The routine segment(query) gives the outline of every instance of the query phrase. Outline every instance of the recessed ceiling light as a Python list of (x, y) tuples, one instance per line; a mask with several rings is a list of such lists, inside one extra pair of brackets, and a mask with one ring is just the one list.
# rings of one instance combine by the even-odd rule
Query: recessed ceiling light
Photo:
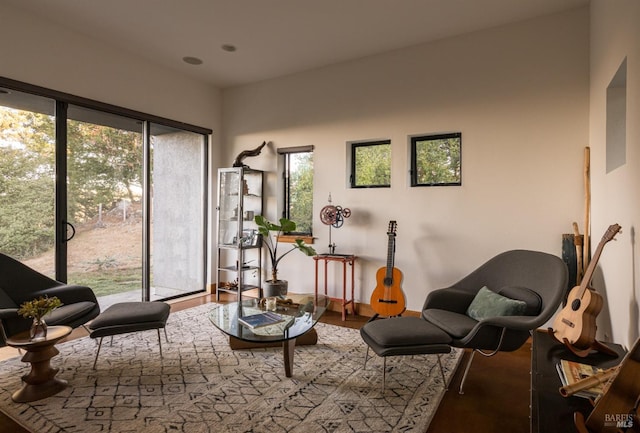
[(225, 44), (221, 46), (222, 50), (229, 52), (234, 52), (237, 50), (236, 46), (229, 44)]
[(188, 56), (184, 56), (182, 60), (186, 63), (192, 65), (199, 65), (203, 63), (203, 62), (200, 58)]

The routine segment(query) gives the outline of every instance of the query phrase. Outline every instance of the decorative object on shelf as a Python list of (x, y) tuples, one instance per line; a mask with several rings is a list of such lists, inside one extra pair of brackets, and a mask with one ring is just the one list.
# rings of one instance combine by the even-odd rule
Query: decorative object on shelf
[(331, 241), (331, 227), (340, 228), (344, 223), (344, 219), (351, 217), (351, 210), (348, 208), (344, 208), (340, 206), (335, 206), (331, 204), (332, 200), (331, 195), (330, 193), (328, 200), (330, 204), (323, 207), (320, 213), (320, 218), (322, 223), (329, 226), (329, 250), (331, 255), (335, 253), (336, 244)]
[[(243, 247), (257, 247), (261, 246), (261, 237), (259, 233), (258, 233), (256, 229), (243, 229), (242, 236), (240, 240)], [(235, 245), (239, 242), (236, 237), (234, 237), (233, 241)]]
[(264, 140), (263, 143), (254, 149), (248, 150), (243, 151), (238, 154), (233, 163), (233, 167), (249, 167), (243, 163), (243, 160), (248, 157), (254, 157), (259, 155), (264, 147), (268, 143)]
[(46, 339), (47, 333), (47, 325), (43, 317), (50, 312), (62, 305), (62, 303), (58, 297), (41, 296), (39, 298), (22, 303), (17, 313), (25, 318), (32, 318), (33, 322), (30, 329), (30, 341), (38, 341)]
[(234, 281), (229, 282), (221, 283), (221, 287), (228, 290), (237, 290), (238, 288), (238, 282), (236, 278)]
[(263, 243), (267, 248), (271, 262), (271, 280), (266, 280), (263, 287), (264, 297), (277, 296), (283, 296), (287, 294), (288, 284), (287, 280), (278, 280), (278, 266), (281, 260), (291, 252), (297, 249), (308, 256), (312, 256), (316, 255), (316, 250), (301, 239), (296, 239), (293, 247), (280, 255), (278, 255), (278, 242), (283, 233), (292, 232), (296, 230), (296, 223), (286, 218), (281, 218), (278, 225), (269, 221), (261, 215), (256, 215), (254, 219), (258, 227), (259, 234), (262, 235)]

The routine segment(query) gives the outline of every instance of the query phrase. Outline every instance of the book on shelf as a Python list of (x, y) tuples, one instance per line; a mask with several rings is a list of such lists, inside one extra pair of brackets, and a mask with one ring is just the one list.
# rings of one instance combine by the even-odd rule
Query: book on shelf
[(557, 370), (563, 386), (560, 388), (560, 392), (564, 397), (572, 395), (585, 398), (594, 399), (603, 394), (605, 384), (610, 376), (610, 370), (606, 370), (590, 365), (568, 360), (561, 360), (557, 365)]
[(258, 328), (286, 321), (283, 317), (275, 313), (267, 311), (262, 313), (255, 314), (238, 318), (238, 321), (242, 324), (252, 329)]

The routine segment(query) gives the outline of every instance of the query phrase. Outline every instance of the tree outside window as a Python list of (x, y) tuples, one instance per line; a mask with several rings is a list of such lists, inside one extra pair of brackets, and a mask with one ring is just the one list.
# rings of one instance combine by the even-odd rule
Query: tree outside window
[(461, 133), (445, 134), (411, 137), (411, 186), (438, 186), (461, 185)]
[(351, 143), (351, 171), (350, 182), (352, 188), (390, 187), (391, 171), (391, 144), (390, 140), (385, 140), (381, 141), (356, 143)]
[(295, 222), (296, 224), (296, 230), (294, 234), (299, 234), (312, 235), (313, 207), (313, 153), (312, 148), (304, 148), (303, 150), (293, 151), (287, 151), (287, 149), (280, 149), (277, 151), (283, 155), (285, 160), (284, 185), (284, 207), (283, 216)]

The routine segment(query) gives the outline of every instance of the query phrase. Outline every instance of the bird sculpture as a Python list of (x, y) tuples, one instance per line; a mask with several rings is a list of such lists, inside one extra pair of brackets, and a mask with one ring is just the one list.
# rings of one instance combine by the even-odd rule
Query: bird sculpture
[(258, 156), (261, 152), (264, 147), (267, 143), (265, 140), (263, 143), (254, 149), (248, 150), (243, 151), (238, 154), (233, 163), (233, 167), (249, 167), (243, 163), (244, 158)]

